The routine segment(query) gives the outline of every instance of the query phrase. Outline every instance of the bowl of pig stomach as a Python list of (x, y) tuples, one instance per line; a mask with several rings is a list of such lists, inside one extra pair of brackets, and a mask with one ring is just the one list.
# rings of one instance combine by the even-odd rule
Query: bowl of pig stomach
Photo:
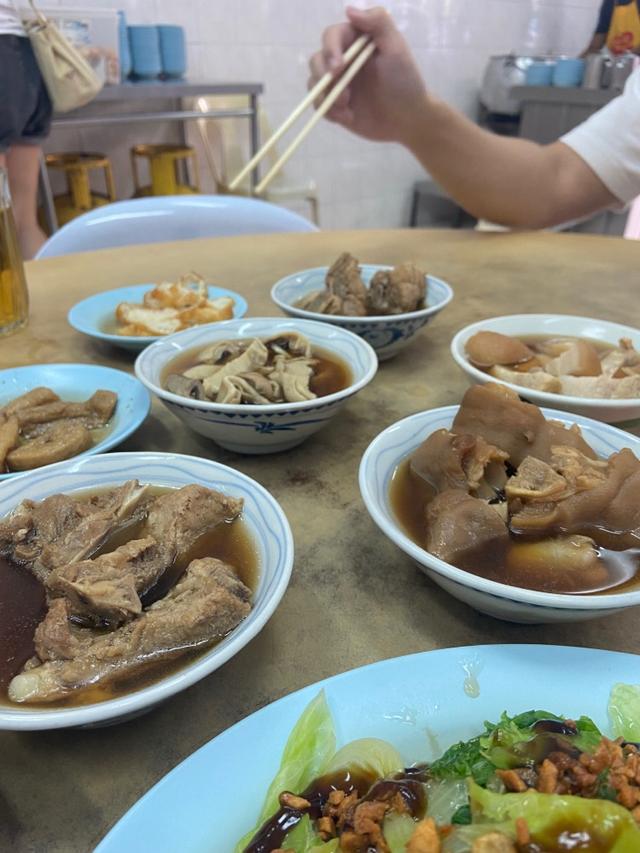
[(260, 631), (277, 606), (287, 586), (294, 558), (290, 527), (278, 503), (262, 486), (243, 474), (213, 461), (176, 454), (152, 453), (115, 453), (60, 463), (3, 484), (0, 501), (0, 729), (13, 730), (105, 725), (135, 716), (207, 676), (233, 656)]
[(371, 381), (378, 367), (374, 351), (365, 341), (345, 329), (310, 321), (273, 318), (250, 318), (224, 322), (179, 333), (150, 346), (138, 356), (135, 366), (136, 376), (154, 394), (189, 428), (227, 449), (246, 454), (261, 454), (282, 451), (297, 445), (326, 425), (340, 410), (349, 399)]
[(601, 617), (640, 603), (640, 440), (612, 426), (568, 413), (541, 408), (520, 400), (516, 392), (495, 383), (470, 387), (461, 404), (418, 413), (390, 426), (374, 439), (361, 459), (360, 489), (370, 515), (387, 537), (417, 562), (421, 569), (442, 588), (483, 613), (510, 621), (529, 623), (577, 621)]
[(344, 253), (329, 267), (312, 268), (291, 274), (277, 282), (271, 290), (272, 300), (289, 316), (335, 324), (360, 336), (373, 347), (379, 360), (383, 361), (394, 356), (409, 344), (419, 330), (428, 323), (451, 301), (453, 294), (451, 287), (443, 280), (427, 274), (413, 263), (403, 263), (394, 267), (375, 264), (361, 264), (350, 253)]
[(474, 383), (499, 382), (518, 391), (520, 395), (535, 403), (579, 414), (609, 423), (618, 423), (640, 418), (640, 331), (631, 327), (603, 320), (567, 315), (526, 314), (496, 317), (471, 324), (458, 332), (451, 342), (452, 357)]

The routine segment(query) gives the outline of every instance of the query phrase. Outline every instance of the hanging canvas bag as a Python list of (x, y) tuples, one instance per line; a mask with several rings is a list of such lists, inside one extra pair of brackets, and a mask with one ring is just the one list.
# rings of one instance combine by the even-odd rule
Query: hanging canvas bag
[(56, 25), (47, 19), (36, 7), (34, 0), (29, 1), (36, 17), (25, 22), (25, 28), (35, 54), (38, 65), (55, 111), (66, 112), (83, 106), (92, 100), (102, 88), (101, 82), (87, 61), (59, 30)]

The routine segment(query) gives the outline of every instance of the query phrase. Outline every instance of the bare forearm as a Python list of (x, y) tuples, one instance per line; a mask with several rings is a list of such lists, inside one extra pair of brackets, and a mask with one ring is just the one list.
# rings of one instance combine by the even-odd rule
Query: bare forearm
[(476, 217), (515, 227), (544, 227), (580, 217), (606, 206), (616, 201), (596, 176), (575, 153), (560, 143), (545, 146), (523, 139), (498, 136), (480, 128), (460, 113), (428, 95), (421, 107), (415, 111), (415, 120), (407, 145), (436, 181), (463, 207)]

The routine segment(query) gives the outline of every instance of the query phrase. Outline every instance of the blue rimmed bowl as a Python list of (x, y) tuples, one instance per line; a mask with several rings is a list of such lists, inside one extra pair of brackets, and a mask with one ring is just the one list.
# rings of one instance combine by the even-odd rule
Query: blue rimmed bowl
[[(500, 583), (475, 575), (441, 560), (415, 543), (404, 530), (391, 505), (389, 490), (394, 471), (426, 438), (438, 429), (450, 429), (459, 407), (449, 406), (415, 414), (392, 425), (377, 436), (366, 450), (360, 464), (359, 481), (362, 498), (373, 520), (386, 536), (412, 558), (431, 579), (448, 592), (481, 612), (497, 618), (520, 623), (557, 623), (587, 620), (613, 614), (623, 609), (640, 604), (640, 588), (617, 593), (582, 595), (549, 593)], [(586, 441), (601, 458), (627, 447), (640, 457), (640, 439), (609, 425), (573, 414), (542, 408), (543, 415), (569, 426), (575, 423), (580, 427)]]
[[(246, 320), (233, 320), (196, 328), (175, 334), (150, 346), (139, 355), (135, 364), (135, 372), (142, 383), (168, 407), (186, 426), (229, 450), (247, 454), (262, 454), (286, 450), (299, 444), (320, 429), (339, 412), (346, 402), (372, 380), (377, 370), (377, 359), (372, 347), (361, 338), (340, 327), (309, 321), (272, 318), (251, 318)], [(351, 383), (340, 391), (309, 401), (263, 405), (235, 405), (189, 399), (167, 391), (164, 386), (165, 373), (169, 364), (182, 354), (226, 339), (264, 338), (287, 332), (299, 332), (309, 340), (313, 347), (319, 347), (347, 363), (352, 375)]]
[(207, 676), (235, 655), (262, 629), (277, 607), (289, 583), (294, 553), (292, 533), (286, 517), (278, 502), (263, 486), (240, 472), (214, 461), (180, 454), (135, 452), (112, 454), (62, 462), (17, 478), (0, 486), (0, 517), (6, 515), (25, 499), (40, 500), (57, 493), (69, 494), (119, 485), (133, 478), (152, 485), (176, 488), (195, 483), (244, 499), (243, 518), (257, 553), (258, 578), (252, 601), (253, 609), (244, 621), (212, 648), (190, 663), (153, 683), (117, 698), (97, 703), (65, 708), (24, 707), (0, 703), (0, 730), (47, 729), (113, 723), (141, 713)]
[[(156, 284), (139, 284), (102, 292), (86, 298), (72, 307), (68, 314), (68, 322), (76, 330), (93, 338), (132, 351), (138, 352), (163, 337), (158, 336), (128, 336), (115, 334), (116, 320), (115, 311), (121, 302), (141, 303), (145, 293), (154, 288)], [(208, 284), (208, 298), (212, 300), (221, 297), (231, 297), (234, 301), (234, 319), (242, 318), (249, 308), (246, 300), (237, 292)]]
[[(17, 397), (39, 386), (49, 387), (65, 401), (85, 401), (97, 390), (107, 390), (115, 392), (118, 396), (116, 408), (102, 439), (74, 459), (102, 453), (118, 445), (139, 428), (148, 415), (151, 404), (150, 394), (136, 378), (122, 371), (98, 365), (78, 364), (40, 364), (0, 370), (0, 408)], [(14, 472), (0, 474), (0, 480), (17, 477), (21, 474), (32, 476), (33, 472)], [(39, 471), (52, 466), (43, 466), (33, 471)]]
[[(271, 298), (283, 312), (292, 317), (329, 323), (357, 334), (371, 345), (380, 361), (389, 359), (405, 347), (419, 330), (433, 319), (453, 299), (453, 290), (446, 282), (429, 275), (425, 276), (427, 283), (427, 304), (424, 309), (395, 315), (361, 317), (330, 315), (309, 311), (296, 307), (296, 303), (307, 294), (325, 289), (325, 280), (329, 267), (323, 266), (294, 273), (280, 280), (272, 287)], [(360, 268), (363, 281), (368, 286), (374, 274), (382, 270), (391, 270), (391, 266), (368, 264), (361, 264)]]

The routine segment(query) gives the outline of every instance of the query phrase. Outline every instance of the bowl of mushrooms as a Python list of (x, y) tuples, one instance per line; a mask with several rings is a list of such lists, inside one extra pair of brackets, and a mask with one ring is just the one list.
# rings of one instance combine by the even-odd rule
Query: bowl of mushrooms
[(286, 450), (300, 443), (327, 424), (348, 400), (371, 381), (377, 371), (377, 359), (373, 348), (361, 338), (342, 328), (312, 321), (271, 318), (253, 318), (227, 321), (184, 331), (154, 343), (140, 354), (135, 365), (136, 377), (189, 428), (227, 449), (246, 454), (262, 454)]

